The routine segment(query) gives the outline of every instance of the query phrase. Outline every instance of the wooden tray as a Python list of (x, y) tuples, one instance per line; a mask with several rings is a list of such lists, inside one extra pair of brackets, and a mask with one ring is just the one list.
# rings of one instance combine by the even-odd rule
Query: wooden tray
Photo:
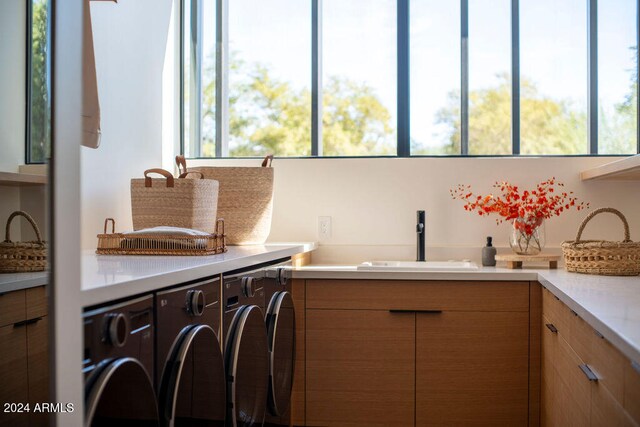
[(559, 255), (542, 254), (534, 255), (527, 255), (508, 254), (504, 255), (496, 255), (496, 261), (507, 261), (507, 268), (514, 269), (521, 269), (524, 262), (549, 262), (549, 269), (557, 269), (558, 264), (558, 260), (561, 259)]
[[(98, 245), (96, 253), (103, 255), (163, 255), (186, 256), (201, 256), (219, 254), (227, 251), (224, 230), (224, 219), (218, 219), (216, 223), (216, 233), (207, 235), (196, 236), (149, 234), (141, 234), (129, 235), (121, 233), (115, 233), (115, 220), (108, 217), (105, 221), (104, 234), (98, 234)], [(107, 233), (108, 223), (112, 224), (111, 233)]]

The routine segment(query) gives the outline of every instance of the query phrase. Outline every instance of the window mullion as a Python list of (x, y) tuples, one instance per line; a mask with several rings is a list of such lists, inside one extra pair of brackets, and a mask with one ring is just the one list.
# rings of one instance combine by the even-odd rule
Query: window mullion
[(229, 148), (228, 144), (229, 136), (229, 67), (228, 44), (229, 39), (228, 34), (228, 19), (229, 13), (228, 0), (216, 0), (216, 109), (215, 117), (216, 123), (216, 136), (215, 153), (216, 157), (229, 157)]
[(468, 155), (469, 137), (468, 133), (469, 127), (469, 35), (468, 14), (469, 10), (468, 5), (468, 0), (461, 0), (460, 6), (461, 8), (461, 92), (461, 140), (460, 155)]
[(311, 60), (312, 84), (312, 100), (311, 135), (311, 155), (315, 157), (323, 155), (322, 134), (322, 114), (323, 116), (322, 103), (323, 90), (322, 81), (322, 0), (312, 0), (312, 56)]
[(520, 43), (520, 39), (519, 0), (511, 0), (511, 63), (512, 67), (511, 72), (511, 103), (512, 101), (511, 109), (512, 123), (511, 121), (512, 151), (512, 155), (519, 155), (521, 150), (520, 114), (520, 57), (519, 53)]
[(397, 0), (397, 130), (397, 156), (402, 157), (406, 157), (410, 156), (410, 40), (409, 0)]
[(597, 0), (588, 0), (588, 94), (588, 121), (589, 152), (592, 156), (598, 153), (598, 77), (597, 67), (598, 57), (597, 16)]

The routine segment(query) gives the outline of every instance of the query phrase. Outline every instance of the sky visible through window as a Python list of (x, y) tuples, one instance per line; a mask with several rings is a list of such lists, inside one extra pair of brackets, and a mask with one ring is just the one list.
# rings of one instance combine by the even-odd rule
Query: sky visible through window
[[(230, 155), (261, 155), (270, 150), (279, 155), (310, 155), (311, 132), (311, 2), (296, 0), (235, 0), (229, 3), (230, 99)], [(323, 115), (325, 155), (359, 155), (396, 154), (396, 0), (325, 0), (323, 14)], [(521, 119), (522, 154), (587, 154), (587, 0), (520, 0)], [(411, 83), (411, 154), (458, 154), (460, 145), (460, 1), (412, 0), (410, 5)], [(511, 154), (511, 31), (509, 0), (469, 0), (469, 150), (471, 154)], [(635, 103), (637, 87), (631, 83), (635, 72), (636, 9), (635, 0), (607, 0), (599, 3), (599, 132), (601, 153), (631, 153), (636, 151)], [(205, 33), (204, 46), (213, 47), (213, 31)], [(211, 13), (204, 19), (204, 27), (214, 25)], [(336, 125), (341, 120), (349, 125)]]

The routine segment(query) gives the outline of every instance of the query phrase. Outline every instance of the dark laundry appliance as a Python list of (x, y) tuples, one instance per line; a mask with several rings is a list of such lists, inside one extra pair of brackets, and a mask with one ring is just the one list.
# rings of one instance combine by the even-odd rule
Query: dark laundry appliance
[(132, 426), (159, 426), (159, 417), (156, 396), (154, 391), (152, 377), (154, 370), (154, 336), (153, 295), (148, 295), (112, 305), (88, 309), (84, 314), (84, 347), (83, 370), (85, 378), (85, 425), (94, 427), (109, 426), (127, 427)]
[(201, 426), (216, 427), (225, 425), (226, 409), (226, 387), (223, 358), (220, 341), (221, 327), (220, 278), (217, 278), (159, 292), (155, 294), (156, 314), (156, 352), (157, 362), (156, 379), (161, 426)]
[(266, 268), (264, 281), (265, 297), (265, 322), (268, 336), (269, 358), (269, 375), (267, 409), (265, 420), (265, 426), (289, 426), (290, 414), (289, 409), (293, 382), (295, 355), (295, 312), (291, 289), (291, 262), (285, 262)]
[(264, 269), (256, 269), (249, 271), (236, 271), (223, 276), (223, 297), (224, 305), (223, 326), (225, 345), (225, 365), (227, 385), (227, 426), (235, 427), (240, 426), (245, 427), (262, 425), (264, 421), (268, 394), (269, 362), (267, 336), (264, 320)]

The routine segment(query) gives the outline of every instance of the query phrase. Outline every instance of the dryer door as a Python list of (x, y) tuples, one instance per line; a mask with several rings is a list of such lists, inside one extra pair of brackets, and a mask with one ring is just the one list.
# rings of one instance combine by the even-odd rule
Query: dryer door
[(122, 427), (135, 426), (159, 426), (157, 405), (154, 391), (149, 375), (139, 361), (133, 358), (126, 357), (102, 362), (88, 378), (85, 387), (85, 426), (89, 427), (114, 426)]
[(289, 406), (293, 381), (295, 353), (295, 311), (292, 296), (288, 291), (282, 291), (274, 294), (269, 304), (265, 321), (267, 326), (270, 362), (269, 387), (269, 395), (268, 404), (271, 414), (277, 416), (283, 415)]
[(262, 310), (256, 305), (241, 307), (237, 312), (230, 326), (227, 339), (225, 357), (227, 377), (227, 396), (229, 411), (227, 416), (230, 426), (246, 426), (261, 425), (264, 419), (267, 399), (268, 372), (268, 349), (266, 329)]
[(226, 393), (223, 360), (217, 336), (211, 327), (207, 325), (190, 325), (182, 330), (171, 350), (162, 377), (159, 396), (160, 413), (162, 425), (167, 426), (207, 426), (212, 427), (225, 425), (226, 401)]

